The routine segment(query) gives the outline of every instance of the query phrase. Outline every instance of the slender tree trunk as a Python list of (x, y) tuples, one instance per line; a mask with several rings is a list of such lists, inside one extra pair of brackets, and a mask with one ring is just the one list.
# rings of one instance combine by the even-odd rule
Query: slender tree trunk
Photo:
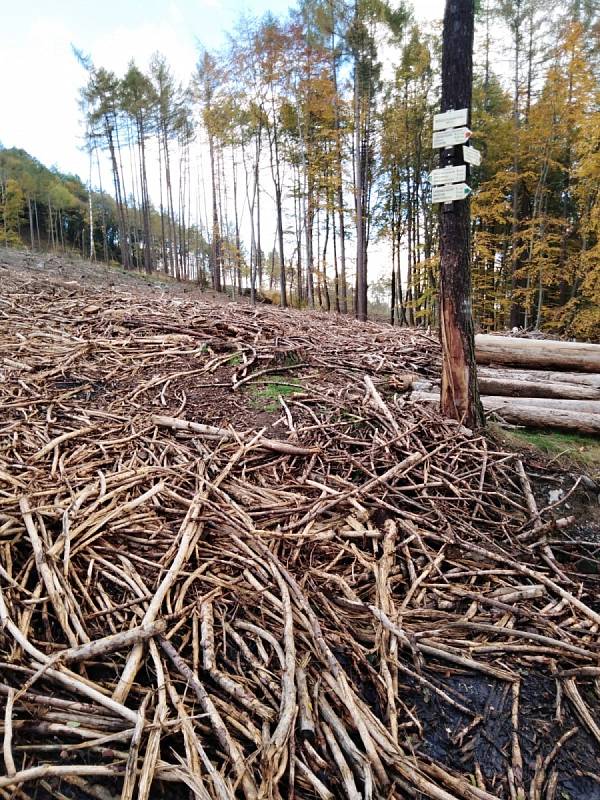
[[(331, 42), (330, 46), (331, 58), (331, 69), (334, 93), (334, 116), (336, 184), (340, 254), (340, 277), (341, 305), (337, 287), (336, 291), (336, 309), (340, 311), (340, 305), (343, 313), (347, 313), (347, 288), (345, 242), (345, 231), (343, 185), (343, 174), (339, 98), (337, 76), (337, 62), (335, 44), (335, 14), (334, 3), (330, 0), (329, 5), (331, 16)], [(334, 242), (334, 255), (336, 246)]]
[(41, 250), (41, 242), (40, 229), (38, 211), (37, 202), (35, 199), (34, 204), (34, 211), (35, 223), (37, 239), (37, 245), (39, 250)]
[(280, 272), (280, 304), (283, 308), (287, 307), (286, 279), (285, 268), (283, 229), (282, 202), (282, 194), (281, 189), (278, 185), (276, 189), (277, 223), (277, 227), (279, 248)]
[(219, 226), (218, 211), (218, 202), (216, 184), (216, 175), (215, 152), (213, 136), (210, 132), (208, 136), (211, 178), (212, 200), (212, 223), (211, 254), (212, 272), (213, 290), (221, 292), (220, 260)]
[(356, 287), (355, 312), (357, 319), (363, 321), (367, 320), (367, 286), (366, 275), (365, 248), (364, 191), (364, 160), (363, 156), (364, 144), (362, 135), (362, 122), (358, 64), (355, 62), (354, 75), (354, 179), (356, 222)]
[(261, 240), (261, 206), (260, 199), (261, 195), (260, 184), (260, 164), (262, 137), (262, 131), (260, 125), (256, 134), (255, 174), (256, 219), (256, 230), (255, 253), (256, 265), (254, 289), (258, 285), (259, 291), (262, 287), (263, 277), (263, 256)]
[[(442, 413), (471, 427), (481, 427), (484, 423), (483, 411), (479, 398), (475, 360), (474, 332), (471, 305), (470, 204), (468, 198), (454, 203), (442, 212), (440, 236), (441, 246), (441, 271), (440, 294), (442, 360), (441, 407)], [(474, 0), (446, 0), (443, 37), (442, 72), (442, 112), (452, 109), (470, 108), (472, 89), (472, 59), (474, 24)], [(454, 147), (454, 164), (462, 163), (462, 147)]]
[[(88, 191), (89, 213), (90, 246), (89, 253), (90, 260), (95, 261), (96, 257), (94, 237), (94, 219), (93, 212), (92, 189), (93, 152), (93, 150), (90, 146), (89, 153), (89, 176)], [(31, 229), (31, 206), (29, 202), (30, 224)]]
[(283, 229), (282, 194), (281, 165), (280, 161), (279, 144), (279, 135), (277, 117), (274, 101), (273, 88), (271, 87), (272, 124), (269, 130), (269, 135), (271, 170), (275, 191), (275, 195), (277, 226), (277, 234), (279, 246), (280, 274), (280, 304), (283, 308), (287, 307), (287, 299), (285, 265)]
[(34, 229), (33, 222), (32, 205), (30, 196), (27, 198), (28, 206), (29, 225), (30, 239), (30, 245), (32, 250), (36, 249), (35, 248)]
[(519, 286), (518, 272), (519, 268), (518, 243), (520, 220), (520, 210), (522, 202), (521, 193), (523, 188), (520, 176), (520, 142), (521, 136), (520, 127), (520, 55), (521, 33), (520, 28), (521, 0), (515, 0), (515, 53), (513, 115), (514, 129), (513, 170), (514, 174), (512, 192), (511, 253), (510, 296), (510, 327), (520, 327), (523, 323), (523, 309), (517, 298), (517, 293)]
[(334, 275), (334, 291), (335, 309), (337, 313), (340, 313), (340, 284), (338, 266), (336, 234), (336, 227), (334, 201), (332, 196), (332, 214), (331, 218), (332, 224), (332, 243), (333, 253)]
[(330, 312), (331, 308), (331, 304), (327, 278), (326, 261), (329, 237), (329, 203), (327, 203), (325, 209), (325, 224), (324, 241), (322, 255), (323, 287), (324, 285), (325, 305), (326, 311)]
[(125, 269), (131, 269), (126, 220), (125, 216), (119, 167), (117, 160), (114, 139), (111, 125), (108, 119), (105, 122), (105, 130), (108, 144), (113, 175), (113, 180), (115, 192), (115, 200), (117, 208), (118, 227), (119, 235), (119, 245), (121, 252), (121, 258), (122, 264)]
[(413, 215), (412, 188), (414, 185), (411, 178), (410, 164), (407, 156), (407, 193), (406, 197), (407, 219), (407, 289), (406, 293), (408, 308), (409, 322), (410, 326), (414, 326), (416, 321), (416, 302), (418, 295), (416, 289), (416, 279), (413, 266), (414, 262), (413, 255)]
[(396, 246), (395, 223), (395, 192), (393, 187), (392, 189), (392, 200), (390, 214), (391, 232), (392, 252), (391, 267), (392, 265), (391, 282), (390, 315), (390, 323), (393, 327), (395, 323), (396, 295)]
[(168, 267), (166, 243), (166, 238), (164, 214), (163, 195), (162, 154), (162, 148), (160, 132), (160, 128), (159, 126), (157, 135), (158, 153), (159, 177), (159, 206), (161, 230), (161, 248), (163, 265), (163, 270), (167, 275), (169, 271)]
[(237, 199), (237, 168), (235, 160), (234, 149), (232, 144), (232, 162), (233, 184), (234, 217), (235, 227), (235, 262), (237, 286), (238, 295), (241, 295), (242, 289), (241, 280), (242, 282), (241, 271), (241, 247)]
[[(53, 251), (55, 248), (54, 232), (53, 217), (52, 207), (50, 201), (48, 203), (48, 213), (49, 229), (48, 231), (49, 235), (48, 240), (48, 244), (52, 244), (51, 245)], [(5, 228), (6, 230), (6, 223)]]
[(311, 308), (315, 308), (314, 289), (314, 264), (313, 241), (314, 211), (313, 196), (312, 179), (307, 173), (309, 168), (305, 165), (305, 178), (304, 216), (306, 259), (307, 263), (306, 272), (306, 285), (308, 302)]
[(163, 123), (163, 140), (165, 171), (165, 176), (167, 199), (170, 243), (169, 252), (171, 267), (171, 273), (178, 281), (180, 278), (178, 264), (178, 244), (173, 199), (171, 175), (170, 162), (170, 156), (168, 144), (168, 133), (166, 123)]
[(400, 225), (398, 228), (396, 249), (397, 259), (397, 298), (399, 313), (399, 324), (409, 326), (411, 323), (407, 314), (408, 296), (405, 302), (403, 295), (401, 272), (401, 234)]
[(225, 260), (226, 254), (228, 257), (229, 249), (225, 245), (228, 240), (227, 236), (228, 230), (227, 220), (223, 210), (224, 206), (226, 214), (227, 203), (223, 204), (223, 193), (226, 199), (226, 184), (223, 169), (223, 149), (219, 147), (216, 154), (216, 169), (218, 178), (217, 183), (217, 198), (218, 204), (219, 234), (218, 238), (219, 248), (219, 272), (222, 292), (226, 292), (227, 274), (226, 276)]
[(127, 269), (132, 268), (133, 264), (130, 243), (130, 230), (128, 204), (124, 173), (122, 161), (121, 145), (119, 139), (119, 130), (117, 124), (116, 114), (113, 114), (114, 122), (114, 128), (110, 129), (114, 132), (114, 139), (116, 146), (116, 158), (118, 158), (118, 166), (116, 159), (115, 162), (117, 169), (117, 177), (121, 176), (119, 182), (121, 195), (121, 207), (123, 220), (124, 240), (121, 245), (124, 253), (123, 265)]
[(138, 143), (140, 154), (140, 173), (142, 214), (144, 233), (144, 268), (146, 273), (150, 274), (153, 269), (152, 249), (151, 245), (150, 224), (150, 207), (147, 178), (145, 144), (145, 128), (142, 114), (138, 119)]
[(244, 141), (242, 139), (242, 159), (244, 167), (245, 179), (246, 200), (249, 208), (250, 220), (251, 250), (250, 248), (250, 291), (251, 305), (255, 304), (256, 265), (256, 241), (255, 232), (254, 213), (257, 183), (256, 185), (256, 167), (253, 168), (254, 180), (252, 199), (250, 199), (249, 192), (249, 174), (246, 161)]
[(65, 251), (64, 234), (64, 229), (62, 213), (60, 208), (57, 213), (57, 219), (58, 229), (60, 236), (59, 236), (61, 248), (63, 252)]
[(303, 288), (302, 263), (302, 224), (300, 168), (298, 167), (296, 171), (295, 184), (295, 193), (294, 202), (295, 220), (297, 263), (297, 278), (296, 280), (297, 286), (296, 290), (297, 294), (297, 304), (300, 309), (304, 297)]

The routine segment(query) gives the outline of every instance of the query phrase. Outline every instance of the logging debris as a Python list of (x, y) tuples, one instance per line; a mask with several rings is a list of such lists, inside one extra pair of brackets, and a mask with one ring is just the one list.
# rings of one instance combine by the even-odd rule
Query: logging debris
[[(0, 689), (4, 761), (0, 797), (42, 797), (351, 798), (493, 798), (590, 797), (600, 781), (596, 691), (600, 674), (598, 576), (575, 572), (576, 549), (557, 558), (553, 537), (567, 523), (559, 505), (539, 508), (526, 471), (514, 454), (498, 451), (488, 440), (442, 418), (436, 410), (396, 392), (406, 373), (433, 379), (439, 372), (439, 345), (425, 334), (308, 313), (77, 288), (15, 271), (3, 276), (0, 300), (0, 626)], [(248, 391), (259, 381), (301, 380), (303, 393), (279, 397), (279, 411), (265, 415), (248, 402)]]

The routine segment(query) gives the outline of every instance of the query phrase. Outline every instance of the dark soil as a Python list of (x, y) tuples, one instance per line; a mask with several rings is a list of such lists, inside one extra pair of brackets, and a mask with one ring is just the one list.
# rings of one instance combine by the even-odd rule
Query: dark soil
[[(427, 703), (420, 692), (411, 692), (410, 699), (415, 703), (417, 715), (425, 727), (425, 736), (418, 749), (436, 761), (462, 772), (474, 773), (476, 763), (481, 768), (488, 790), (497, 791), (502, 797), (502, 786), (511, 763), (511, 739), (513, 731), (511, 716), (512, 697), (509, 686), (489, 678), (468, 674), (447, 676), (441, 673), (437, 679), (442, 689), (482, 718), (473, 728), (471, 719), (441, 700), (433, 692)], [(558, 771), (557, 798), (564, 800), (600, 800), (600, 782), (598, 774), (597, 744), (573, 716), (566, 704), (562, 704), (560, 721), (556, 719), (556, 682), (545, 672), (532, 668), (532, 672), (522, 675), (519, 710), (519, 741), (523, 758), (523, 775), (525, 787), (530, 784), (536, 769), (536, 756), (546, 757), (557, 739), (566, 731), (577, 726), (577, 733), (566, 742), (551, 765)], [(598, 708), (598, 700), (590, 686), (586, 698), (592, 708)], [(415, 688), (407, 684), (407, 692)]]

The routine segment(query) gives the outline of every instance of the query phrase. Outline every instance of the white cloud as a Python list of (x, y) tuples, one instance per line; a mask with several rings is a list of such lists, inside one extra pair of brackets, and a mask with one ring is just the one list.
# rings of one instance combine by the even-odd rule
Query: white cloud
[(4, 110), (0, 131), (0, 141), (4, 146), (23, 148), (48, 166), (55, 165), (62, 171), (76, 172), (85, 178), (87, 174), (87, 157), (80, 149), (83, 142), (80, 110), (78, 106), (79, 90), (87, 77), (72, 52), (72, 44), (90, 54), (95, 64), (123, 73), (132, 58), (145, 70), (154, 51), (159, 50), (166, 56), (178, 80), (186, 84), (195, 66), (197, 53), (192, 33), (185, 29), (183, 19), (172, 12), (164, 23), (146, 22), (133, 27), (117, 26), (111, 33), (94, 36), (93, 32), (82, 41), (82, 30), (75, 31), (64, 21), (43, 17), (33, 20), (19, 37), (4, 43), (0, 51), (0, 69), (5, 78), (2, 91)]
[(3, 115), (0, 139), (5, 146), (13, 146), (25, 149), (49, 166), (54, 164), (65, 170), (83, 170), (86, 160), (84, 155), (77, 150), (81, 143), (79, 124), (78, 89), (81, 83), (81, 72), (71, 50), (72, 33), (66, 24), (58, 20), (37, 18), (29, 27), (23, 40), (5, 42), (0, 50), (0, 71), (5, 77), (3, 84), (3, 108), (9, 112)]
[(145, 22), (136, 27), (117, 26), (109, 33), (97, 37), (90, 47), (92, 58), (95, 64), (114, 70), (119, 75), (125, 71), (130, 60), (134, 59), (142, 71), (146, 68), (153, 53), (159, 51), (166, 57), (174, 73), (180, 81), (187, 82), (197, 60), (197, 52), (191, 35), (186, 36), (172, 23)]

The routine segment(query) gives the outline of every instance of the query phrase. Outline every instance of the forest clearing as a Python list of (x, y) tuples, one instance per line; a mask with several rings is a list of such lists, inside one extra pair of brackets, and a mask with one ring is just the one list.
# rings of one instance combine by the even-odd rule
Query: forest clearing
[(397, 798), (600, 798), (598, 703), (599, 664), (598, 487), (592, 477), (528, 450), (503, 449), (499, 435), (473, 433), (407, 393), (414, 376), (436, 383), (441, 351), (434, 335), (315, 312), (247, 305), (77, 261), (3, 251), (0, 266), (2, 449), (0, 455), (1, 614), (0, 695), (4, 708), (2, 797)]
[(141, 4), (119, 0), (54, 7), (13, 4), (0, 66), (19, 81), (4, 81), (0, 156), (0, 800), (600, 800), (600, 21), (598, 0), (293, 0), (185, 0)]

